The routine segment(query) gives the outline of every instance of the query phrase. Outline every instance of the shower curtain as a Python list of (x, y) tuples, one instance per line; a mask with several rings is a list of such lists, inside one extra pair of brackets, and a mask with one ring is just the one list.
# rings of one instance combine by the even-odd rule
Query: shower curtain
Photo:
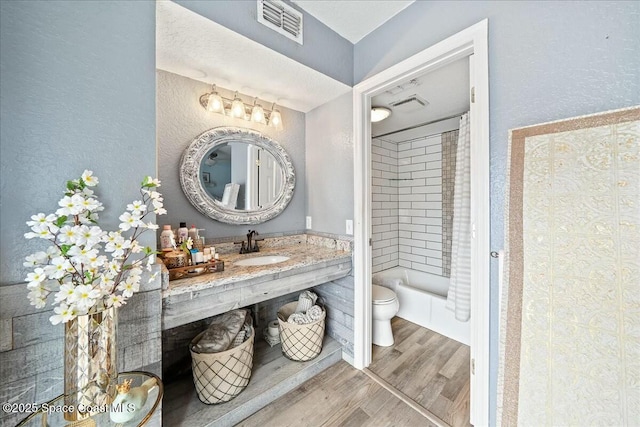
[(470, 137), (469, 112), (461, 115), (456, 158), (456, 169), (455, 174), (453, 220), (451, 254), (451, 269), (450, 284), (447, 297), (446, 307), (455, 312), (455, 318), (460, 321), (467, 321), (470, 317), (470, 309), (471, 295), (470, 288), (471, 266), (470, 193)]

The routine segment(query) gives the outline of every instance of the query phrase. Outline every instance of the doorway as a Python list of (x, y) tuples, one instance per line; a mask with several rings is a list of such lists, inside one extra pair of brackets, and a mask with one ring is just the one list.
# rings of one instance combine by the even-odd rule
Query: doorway
[(428, 73), (463, 58), (469, 58), (470, 66), (469, 82), (471, 151), (471, 264), (470, 364), (471, 412), (470, 417), (471, 423), (477, 425), (489, 424), (489, 313), (490, 305), (489, 271), (489, 141), (488, 78), (488, 21), (484, 20), (358, 84), (354, 89), (354, 128), (355, 216), (354, 273), (355, 280), (354, 361), (356, 368), (363, 369), (371, 364), (372, 356), (371, 327), (371, 278), (372, 274), (371, 221), (371, 136), (370, 114), (372, 98), (399, 84)]

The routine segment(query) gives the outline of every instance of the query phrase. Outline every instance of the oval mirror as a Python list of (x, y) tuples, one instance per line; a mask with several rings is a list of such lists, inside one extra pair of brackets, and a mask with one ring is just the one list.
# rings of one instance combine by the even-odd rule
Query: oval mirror
[(219, 221), (232, 224), (255, 224), (264, 222), (280, 214), (292, 199), (295, 183), (295, 175), (293, 166), (288, 154), (277, 142), (256, 131), (233, 127), (218, 127), (205, 132), (193, 140), (183, 154), (180, 166), (180, 180), (183, 191), (192, 205), (206, 216)]

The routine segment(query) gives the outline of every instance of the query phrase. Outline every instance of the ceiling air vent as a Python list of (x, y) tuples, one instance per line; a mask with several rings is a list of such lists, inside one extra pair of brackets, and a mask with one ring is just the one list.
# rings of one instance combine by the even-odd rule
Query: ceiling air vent
[(406, 98), (399, 100), (393, 102), (389, 104), (395, 111), (404, 112), (412, 112), (417, 111), (429, 105), (428, 101), (418, 95), (413, 94)]
[(257, 0), (257, 20), (264, 25), (285, 36), (303, 45), (303, 15), (284, 2), (276, 0)]

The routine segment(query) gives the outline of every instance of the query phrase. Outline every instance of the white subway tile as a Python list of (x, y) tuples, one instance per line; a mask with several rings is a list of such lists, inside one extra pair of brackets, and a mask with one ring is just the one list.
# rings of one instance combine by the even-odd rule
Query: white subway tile
[(428, 265), (442, 268), (442, 259), (427, 257), (427, 259), (426, 264)]

